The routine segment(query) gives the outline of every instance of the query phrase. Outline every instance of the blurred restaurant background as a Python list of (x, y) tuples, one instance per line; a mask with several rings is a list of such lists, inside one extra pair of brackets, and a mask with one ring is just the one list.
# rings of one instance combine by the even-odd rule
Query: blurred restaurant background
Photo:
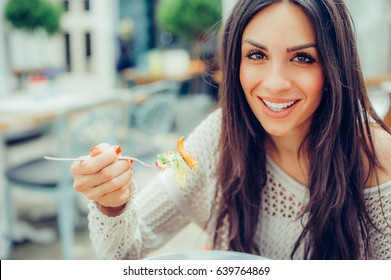
[[(86, 199), (73, 191), (69, 172), (70, 162), (56, 162), (43, 159), (46, 155), (52, 156), (75, 157), (88, 154), (89, 148), (101, 142), (121, 145), (123, 153), (153, 164), (158, 153), (174, 149), (178, 138), (189, 134), (200, 121), (216, 108), (218, 99), (219, 72), (216, 57), (217, 32), (236, 0), (0, 0), (0, 237), (0, 259), (97, 259), (88, 236)], [(390, 98), (391, 88), (391, 0), (345, 0), (352, 14), (355, 25), (364, 74), (368, 88), (368, 93), (378, 114), (391, 126)], [(206, 249), (208, 239), (196, 225), (190, 224), (165, 246), (154, 254), (185, 250)], [(134, 177), (140, 189), (158, 171), (134, 164)]]

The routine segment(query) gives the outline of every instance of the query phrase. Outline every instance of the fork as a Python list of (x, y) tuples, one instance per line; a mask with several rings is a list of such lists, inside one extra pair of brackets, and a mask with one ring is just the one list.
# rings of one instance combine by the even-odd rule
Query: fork
[[(61, 161), (83, 161), (87, 159), (88, 158), (66, 158), (56, 157), (44, 156), (44, 159), (48, 160)], [(152, 165), (149, 164), (139, 159), (133, 157), (127, 156), (119, 156), (118, 159), (121, 160), (130, 160), (135, 161), (147, 167), (153, 168), (157, 168), (156, 166)]]

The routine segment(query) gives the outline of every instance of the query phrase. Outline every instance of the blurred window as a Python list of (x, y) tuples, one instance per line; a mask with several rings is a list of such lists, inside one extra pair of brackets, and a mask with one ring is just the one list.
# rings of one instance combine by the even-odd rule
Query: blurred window
[(69, 32), (64, 34), (65, 50), (65, 54), (66, 68), (68, 72), (70, 72), (72, 68), (71, 65), (71, 47), (70, 40), (71, 40)]
[(63, 3), (64, 11), (67, 11), (65, 12), (69, 11), (69, 0), (64, 0)]
[(90, 11), (90, 0), (85, 0), (83, 1), (84, 3), (84, 11)]
[(86, 32), (85, 35), (85, 49), (86, 65), (86, 69), (89, 73), (91, 70), (91, 62), (92, 50), (91, 45), (92, 47), (91, 40), (91, 34), (90, 32)]

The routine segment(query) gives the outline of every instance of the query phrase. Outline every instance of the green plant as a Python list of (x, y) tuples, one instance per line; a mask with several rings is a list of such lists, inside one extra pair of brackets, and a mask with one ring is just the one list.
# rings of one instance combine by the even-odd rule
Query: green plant
[(50, 36), (60, 31), (60, 18), (62, 14), (62, 9), (54, 4), (48, 0), (8, 0), (5, 6), (4, 12), (4, 16), (7, 21), (15, 28), (23, 30), (30, 32), (41, 29), (45, 30)]
[(222, 12), (222, 4), (221, 0), (159, 0), (156, 13), (156, 19), (160, 28), (173, 34), (186, 42), (192, 43), (195, 41), (217, 23), (220, 21)]

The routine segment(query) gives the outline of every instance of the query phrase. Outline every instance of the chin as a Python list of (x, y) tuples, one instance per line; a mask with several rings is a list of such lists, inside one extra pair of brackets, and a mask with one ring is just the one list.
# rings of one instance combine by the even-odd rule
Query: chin
[(268, 129), (267, 129), (265, 129), (266, 133), (270, 135), (270, 136), (279, 137), (286, 135), (287, 131), (285, 130)]
[(268, 124), (264, 125), (262, 122), (261, 124), (266, 133), (270, 135), (271, 136), (284, 136), (288, 131), (286, 126), (280, 127), (276, 125), (273, 126), (273, 124)]

